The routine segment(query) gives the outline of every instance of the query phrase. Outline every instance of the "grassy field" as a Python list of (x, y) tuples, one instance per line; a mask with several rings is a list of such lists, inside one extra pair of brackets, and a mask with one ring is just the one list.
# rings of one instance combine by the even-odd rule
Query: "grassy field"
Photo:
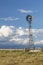
[(43, 65), (43, 52), (27, 52), (21, 51), (9, 50), (0, 50), (0, 65)]

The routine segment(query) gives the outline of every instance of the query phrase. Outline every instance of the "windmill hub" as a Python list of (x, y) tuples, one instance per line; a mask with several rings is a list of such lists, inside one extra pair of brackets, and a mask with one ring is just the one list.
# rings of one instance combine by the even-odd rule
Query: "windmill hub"
[(30, 23), (32, 20), (32, 16), (31, 15), (27, 15), (26, 20)]

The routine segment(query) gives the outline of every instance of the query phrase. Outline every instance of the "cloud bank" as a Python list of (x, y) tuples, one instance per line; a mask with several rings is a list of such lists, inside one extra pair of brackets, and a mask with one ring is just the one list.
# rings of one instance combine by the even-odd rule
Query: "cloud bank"
[[(0, 44), (2, 41), (6, 41), (5, 44), (8, 40), (8, 42), (12, 42), (18, 44), (28, 44), (29, 42), (29, 35), (28, 28), (26, 28), (26, 29), (22, 27), (18, 27), (18, 28), (14, 26), (6, 26), (4, 25), (0, 27)], [(33, 37), (35, 45), (36, 44), (38, 44), (43, 43), (43, 29), (32, 29)], [(41, 40), (41, 38), (42, 38), (42, 39)]]

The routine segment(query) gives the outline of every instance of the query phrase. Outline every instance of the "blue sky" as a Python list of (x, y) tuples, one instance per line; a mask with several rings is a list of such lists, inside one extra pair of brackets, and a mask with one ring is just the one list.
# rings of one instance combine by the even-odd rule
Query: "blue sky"
[(26, 17), (28, 14), (32, 15), (32, 23), (33, 35), (35, 39), (35, 41), (33, 42), (38, 43), (43, 43), (43, 0), (0, 0), (0, 44), (2, 40), (2, 42), (5, 41), (6, 41), (5, 44), (8, 40), (9, 44), (11, 42), (17, 43), (21, 43), (26, 44), (29, 39), (27, 38), (28, 34), (28, 25), (29, 25), (27, 21), (26, 22)]
[[(5, 18), (10, 17), (14, 18), (18, 18), (20, 19), (15, 21), (15, 20), (10, 21), (12, 20), (8, 21), (10, 20), (5, 21), (0, 19), (0, 26), (3, 25), (14, 25), (18, 27), (19, 26), (27, 27), (28, 23), (27, 24), (25, 17), (26, 19), (27, 14), (31, 14), (33, 16), (33, 20), (32, 25), (33, 23), (33, 28), (43, 28), (43, 0), (0, 0), (0, 18)], [(24, 12), (26, 13), (19, 11), (21, 10), (30, 11), (32, 12), (26, 12), (28, 13)]]

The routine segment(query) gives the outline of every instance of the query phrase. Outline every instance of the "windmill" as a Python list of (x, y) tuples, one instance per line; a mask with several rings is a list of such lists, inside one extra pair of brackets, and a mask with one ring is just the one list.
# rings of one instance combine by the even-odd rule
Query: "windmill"
[(27, 15), (26, 18), (27, 22), (28, 20), (29, 26), (29, 40), (27, 49), (30, 50), (31, 49), (35, 49), (34, 43), (33, 40), (32, 28), (32, 24), (31, 26), (32, 22), (32, 16), (31, 15)]

